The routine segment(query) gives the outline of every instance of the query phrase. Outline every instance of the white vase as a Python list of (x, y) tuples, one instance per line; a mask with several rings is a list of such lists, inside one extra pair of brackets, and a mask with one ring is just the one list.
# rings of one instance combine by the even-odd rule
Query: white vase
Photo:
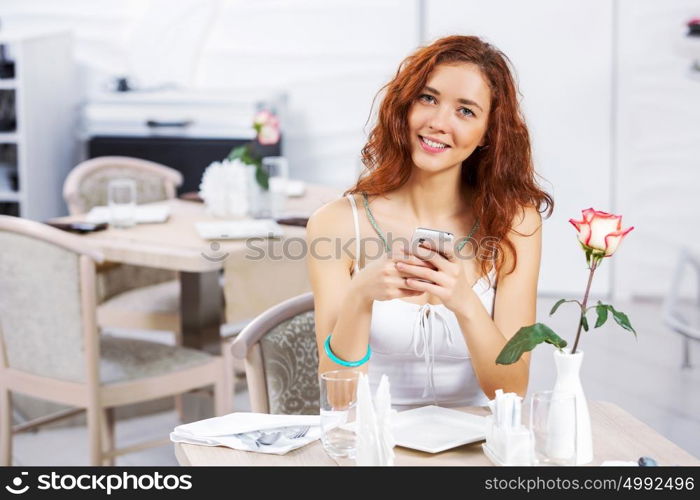
[(566, 349), (562, 351), (554, 350), (554, 359), (557, 372), (557, 377), (553, 392), (563, 392), (574, 393), (576, 400), (576, 465), (583, 465), (593, 461), (593, 447), (590, 416), (586, 399), (580, 380), (580, 370), (584, 353), (579, 350), (573, 355)]
[(270, 191), (262, 188), (258, 183), (256, 177), (256, 167), (253, 165), (246, 165), (247, 175), (247, 193), (248, 215), (253, 218), (271, 218), (271, 208)]

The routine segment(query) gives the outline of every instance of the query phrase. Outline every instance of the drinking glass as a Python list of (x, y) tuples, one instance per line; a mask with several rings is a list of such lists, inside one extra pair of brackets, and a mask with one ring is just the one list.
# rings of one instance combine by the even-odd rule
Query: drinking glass
[(575, 465), (576, 461), (577, 428), (576, 413), (576, 399), (574, 393), (547, 391), (541, 391), (533, 394), (530, 411), (530, 428), (534, 437), (534, 444), (535, 458), (538, 465)]
[(360, 372), (355, 370), (336, 370), (320, 374), (320, 405), (321, 439), (324, 448), (329, 455), (340, 458), (355, 458), (356, 444), (356, 434), (355, 430), (356, 416), (357, 390)]
[(134, 226), (136, 222), (136, 184), (134, 180), (130, 179), (114, 179), (109, 182), (108, 187), (108, 202), (110, 214), (110, 224), (116, 228), (128, 228)]
[(271, 218), (280, 218), (284, 212), (287, 195), (287, 186), (289, 178), (289, 168), (287, 158), (280, 156), (272, 156), (262, 158), (262, 165), (269, 177), (269, 184), (271, 211)]

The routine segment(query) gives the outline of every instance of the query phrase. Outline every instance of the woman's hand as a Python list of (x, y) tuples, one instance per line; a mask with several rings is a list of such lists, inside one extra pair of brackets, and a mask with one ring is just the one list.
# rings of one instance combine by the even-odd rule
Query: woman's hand
[(412, 260), (416, 258), (431, 265), (428, 267), (415, 265), (412, 261), (401, 258), (397, 264), (397, 268), (405, 277), (403, 287), (422, 293), (426, 292), (438, 297), (445, 306), (457, 315), (461, 314), (465, 315), (470, 304), (475, 296), (471, 284), (475, 277), (468, 276), (464, 265), (457, 258), (452, 247), (448, 245), (444, 248), (444, 255), (423, 244), (416, 248), (415, 255), (411, 256)]
[(395, 252), (380, 259), (369, 263), (354, 276), (352, 282), (353, 291), (359, 294), (366, 303), (370, 304), (375, 300), (381, 301), (423, 295), (422, 291), (411, 289), (406, 285), (406, 277), (411, 277), (409, 273), (400, 271), (397, 267), (399, 261), (410, 264), (412, 268), (434, 269), (432, 265), (414, 256), (402, 253)]

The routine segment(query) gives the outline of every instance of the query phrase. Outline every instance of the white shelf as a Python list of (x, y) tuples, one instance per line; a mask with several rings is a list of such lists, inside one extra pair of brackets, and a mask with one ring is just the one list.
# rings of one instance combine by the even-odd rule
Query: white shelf
[(0, 89), (14, 89), (17, 130), (0, 133), (0, 144), (14, 144), (16, 148), (16, 158), (5, 158), (3, 162), (13, 164), (11, 170), (17, 178), (18, 191), (12, 190), (16, 185), (0, 181), (0, 200), (4, 203), (17, 203), (17, 209), (9, 212), (33, 220), (44, 220), (65, 214), (65, 205), (62, 199), (61, 187), (64, 179), (74, 164), (73, 153), (75, 149), (74, 127), (76, 102), (75, 89), (75, 67), (72, 51), (72, 38), (69, 32), (27, 31), (4, 31), (0, 35), (0, 43), (8, 45), (15, 63), (15, 75), (13, 79), (0, 79)]
[(20, 193), (16, 191), (0, 191), (0, 202), (19, 202), (20, 200)]
[(0, 132), (0, 143), (14, 143), (18, 142), (18, 136), (16, 132)]

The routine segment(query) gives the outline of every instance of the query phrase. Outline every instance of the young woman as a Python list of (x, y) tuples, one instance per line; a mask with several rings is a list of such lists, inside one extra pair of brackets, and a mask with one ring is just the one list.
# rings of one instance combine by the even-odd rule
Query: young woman
[[(386, 85), (377, 121), (362, 152), (366, 170), (345, 197), (325, 205), (312, 216), (306, 229), (311, 252), (308, 263), (314, 297), (320, 373), (331, 370), (356, 368), (368, 373), (371, 385), (376, 386), (382, 374), (388, 374), (394, 406), (401, 408), (437, 403), (443, 406), (484, 405), (499, 388), (525, 396), (529, 375), (529, 353), (512, 365), (496, 365), (495, 358), (520, 327), (534, 323), (541, 248), (541, 211), (551, 215), (553, 200), (536, 185), (528, 132), (518, 105), (516, 86), (503, 53), (476, 37), (449, 36), (416, 51), (403, 62), (392, 81)], [(417, 226), (454, 233), (455, 245), (446, 245), (438, 252), (429, 245), (407, 246)]]

